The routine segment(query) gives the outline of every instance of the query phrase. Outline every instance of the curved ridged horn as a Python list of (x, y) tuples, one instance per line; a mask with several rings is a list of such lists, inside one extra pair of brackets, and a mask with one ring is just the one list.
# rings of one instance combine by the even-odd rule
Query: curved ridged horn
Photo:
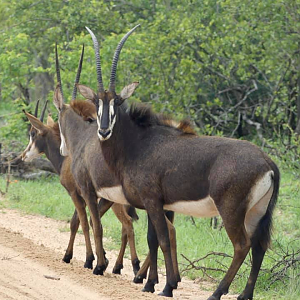
[(43, 122), (44, 116), (48, 102), (48, 99), (45, 103), (42, 113), (40, 119), (41, 122)]
[(92, 38), (94, 46), (95, 57), (96, 61), (96, 67), (98, 86), (98, 92), (100, 93), (104, 92), (103, 82), (102, 78), (101, 65), (100, 57), (99, 46), (97, 39), (93, 32), (87, 27), (86, 28), (90, 34)]
[(82, 67), (84, 52), (84, 44), (82, 47), (81, 57), (80, 58), (78, 67), (76, 76), (74, 84), (72, 96), (72, 100), (75, 100), (77, 95), (77, 86), (75, 86), (79, 83), (81, 72)]
[(38, 113), (39, 101), (41, 100), (38, 100), (36, 104), (34, 115), (36, 118)]
[(117, 67), (119, 56), (123, 46), (128, 38), (133, 32), (134, 30), (140, 26), (140, 23), (133, 28), (122, 38), (117, 47), (114, 54), (111, 70), (110, 80), (109, 87), (109, 91), (114, 92), (115, 92), (115, 83)]
[(60, 90), (63, 100), (64, 100), (63, 92), (62, 87), (61, 81), (60, 70), (58, 58), (57, 43), (55, 46), (56, 63), (56, 70), (57, 80)]

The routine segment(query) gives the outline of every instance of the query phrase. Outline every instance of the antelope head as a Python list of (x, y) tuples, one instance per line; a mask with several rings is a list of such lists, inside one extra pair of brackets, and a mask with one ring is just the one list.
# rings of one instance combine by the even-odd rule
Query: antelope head
[(46, 108), (48, 101), (45, 103), (40, 119), (37, 118), (39, 101), (37, 101), (37, 102), (34, 115), (32, 115), (23, 110), (24, 113), (30, 122), (31, 124), (31, 128), (29, 132), (29, 143), (26, 148), (23, 152), (21, 156), (22, 160), (27, 162), (31, 161), (35, 158), (42, 154), (44, 151), (44, 137), (47, 133), (47, 126), (43, 124), (43, 121)]
[(132, 29), (123, 37), (118, 45), (114, 54), (111, 70), (110, 81), (108, 90), (104, 90), (102, 77), (99, 48), (98, 42), (94, 34), (90, 29), (86, 27), (90, 34), (93, 40), (96, 62), (96, 66), (98, 86), (98, 91), (96, 94), (91, 88), (77, 83), (77, 87), (80, 93), (87, 99), (91, 100), (95, 104), (97, 112), (98, 135), (101, 142), (111, 137), (117, 116), (117, 109), (125, 100), (131, 96), (138, 85), (138, 82), (134, 82), (124, 87), (120, 94), (116, 94), (115, 88), (117, 65), (121, 50), (127, 39), (139, 25), (137, 25)]
[[(58, 111), (58, 121), (60, 132), (61, 143), (60, 148), (60, 152), (62, 156), (68, 156), (68, 150), (64, 133), (64, 128), (63, 123), (65, 119), (63, 115), (67, 112), (69, 105), (65, 103), (62, 87), (61, 80), (59, 63), (58, 59), (57, 44), (55, 48), (56, 60), (56, 69), (57, 81), (58, 83), (54, 93), (53, 100), (53, 102)], [(72, 97), (72, 101), (76, 99), (77, 92), (77, 88), (76, 86), (80, 80), (80, 76), (81, 72), (84, 53), (84, 46), (83, 46), (77, 72), (73, 90)]]

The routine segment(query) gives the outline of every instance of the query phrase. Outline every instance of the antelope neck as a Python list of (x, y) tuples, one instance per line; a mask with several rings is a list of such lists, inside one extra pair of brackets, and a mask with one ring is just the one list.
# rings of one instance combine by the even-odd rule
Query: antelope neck
[(60, 154), (60, 147), (59, 142), (47, 138), (47, 142), (44, 153), (50, 162), (51, 162), (55, 169), (58, 174), (62, 173), (61, 172), (62, 165), (65, 159), (66, 158), (61, 155)]
[(124, 162), (129, 159), (128, 153), (134, 151), (135, 140), (139, 139), (138, 138), (139, 132), (127, 113), (122, 107), (117, 110), (116, 122), (112, 131), (111, 137), (107, 140), (100, 142), (103, 155), (105, 160), (109, 167), (115, 174), (118, 179), (122, 182), (121, 174), (120, 170), (123, 170)]
[[(91, 126), (92, 125), (86, 123), (80, 116), (71, 109), (70, 109), (65, 117), (64, 124), (59, 126), (63, 126), (65, 127), (63, 131), (68, 150), (70, 154), (74, 153), (82, 144), (85, 139), (86, 135), (86, 132), (89, 126)], [(95, 128), (95, 135), (96, 133), (96, 126)]]

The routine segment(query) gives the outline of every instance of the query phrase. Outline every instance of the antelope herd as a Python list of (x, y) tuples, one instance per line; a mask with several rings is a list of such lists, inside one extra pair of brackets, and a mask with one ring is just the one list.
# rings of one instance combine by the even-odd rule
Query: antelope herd
[[(225, 276), (209, 300), (217, 300), (227, 293), (231, 283), (248, 253), (252, 248), (252, 265), (249, 278), (244, 290), (237, 299), (253, 299), (254, 288), (265, 253), (269, 246), (272, 223), (272, 214), (278, 197), (280, 174), (274, 162), (256, 146), (248, 142), (229, 138), (197, 135), (188, 121), (177, 122), (168, 117), (153, 112), (149, 106), (133, 104), (127, 107), (125, 100), (130, 97), (138, 86), (138, 82), (134, 82), (123, 88), (120, 94), (116, 93), (116, 71), (120, 53), (126, 41), (139, 25), (129, 31), (118, 44), (113, 59), (108, 90), (104, 89), (102, 76), (98, 41), (93, 32), (87, 28), (92, 38), (95, 52), (96, 68), (98, 87), (97, 92), (86, 86), (79, 84), (84, 52), (83, 47), (70, 104), (65, 104), (56, 45), (56, 70), (58, 83), (54, 93), (53, 102), (58, 111), (58, 120), (56, 124), (49, 115), (46, 126), (43, 122), (46, 104), (39, 120), (37, 117), (38, 103), (34, 115), (24, 112), (31, 123), (30, 140), (22, 155), (23, 160), (31, 160), (43, 152), (52, 163), (60, 177), (61, 184), (65, 187), (72, 199), (76, 208), (70, 225), (71, 232), (70, 239), (63, 261), (70, 262), (73, 254), (74, 239), (80, 223), (84, 234), (86, 245), (86, 261), (83, 267), (92, 268), (94, 257), (91, 245), (86, 208), (87, 204), (91, 216), (97, 261), (93, 273), (102, 275), (108, 264), (102, 242), (103, 236), (101, 217), (111, 207), (122, 224), (122, 245), (113, 272), (120, 274), (125, 249), (128, 239), (130, 247), (133, 270), (135, 275), (134, 282), (141, 284), (146, 277), (149, 266), (148, 279), (142, 291), (154, 293), (154, 285), (158, 283), (157, 262), (158, 245), (163, 252), (166, 270), (166, 284), (160, 295), (172, 297), (180, 278), (177, 260), (175, 229), (173, 225), (174, 212), (199, 217), (221, 216), (226, 231), (233, 245), (234, 253), (232, 262)], [(145, 210), (148, 216), (148, 229), (147, 238), (149, 249), (149, 254), (141, 270), (135, 248), (132, 220), (138, 218), (134, 208)], [(76, 100), (77, 89), (86, 100)]]

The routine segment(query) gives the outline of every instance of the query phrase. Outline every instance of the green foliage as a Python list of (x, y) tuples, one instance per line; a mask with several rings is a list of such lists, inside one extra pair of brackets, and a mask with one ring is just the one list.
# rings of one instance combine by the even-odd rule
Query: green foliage
[(86, 53), (81, 82), (87, 84), (96, 89), (96, 81), (92, 43), (84, 26), (89, 26), (97, 35), (101, 45), (102, 68), (106, 87), (107, 85), (113, 52), (122, 35), (135, 24), (141, 23), (141, 28), (129, 39), (120, 59), (118, 77), (118, 89), (134, 80), (139, 80), (141, 84), (135, 95), (135, 100), (151, 103), (156, 110), (173, 114), (177, 119), (189, 117), (200, 131), (207, 134), (222, 133), (226, 135), (239, 137), (246, 136), (252, 137), (257, 135), (257, 124), (261, 124), (261, 129), (266, 138), (281, 137), (290, 132), (289, 127), (299, 133), (300, 129), (297, 125), (300, 115), (300, 103), (297, 99), (299, 70), (299, 19), (300, 3), (293, 1), (268, 0), (262, 2), (241, 0), (187, 1), (81, 1), (60, 1), (6, 0), (1, 2), (0, 73), (3, 101), (20, 98), (27, 103), (46, 98), (51, 100), (55, 81), (54, 60), (54, 44), (58, 42), (65, 96), (70, 96), (82, 42), (86, 44)]

